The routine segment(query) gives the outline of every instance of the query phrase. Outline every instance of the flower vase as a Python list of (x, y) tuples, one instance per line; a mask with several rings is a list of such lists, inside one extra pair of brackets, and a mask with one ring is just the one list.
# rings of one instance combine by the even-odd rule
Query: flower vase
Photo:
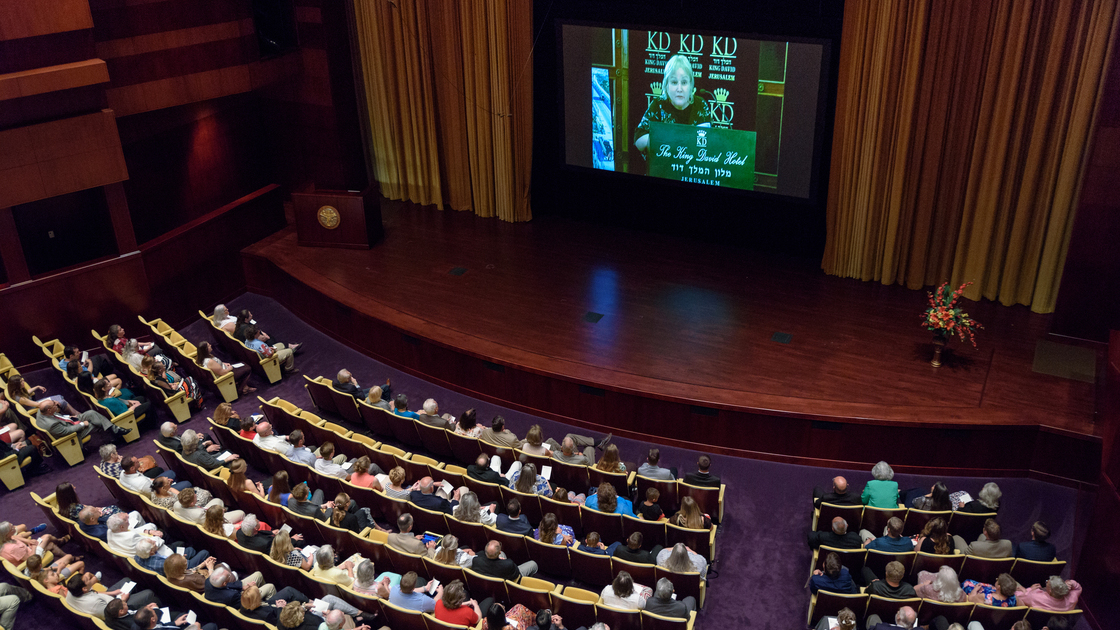
[(942, 352), (948, 341), (948, 337), (939, 332), (934, 334), (933, 340), (934, 348), (934, 354), (930, 364), (936, 368), (941, 367), (941, 360)]

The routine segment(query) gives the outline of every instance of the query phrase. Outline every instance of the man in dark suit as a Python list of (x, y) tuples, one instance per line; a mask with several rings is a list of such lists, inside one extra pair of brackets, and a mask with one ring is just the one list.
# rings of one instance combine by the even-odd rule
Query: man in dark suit
[(533, 576), (537, 571), (537, 564), (533, 560), (518, 566), (513, 560), (501, 558), (501, 542), (493, 540), (487, 543), (484, 554), (476, 555), (470, 569), (482, 575), (518, 582), (522, 576)]
[(458, 504), (459, 494), (460, 490), (456, 489), (452, 497), (452, 502), (435, 494), (435, 487), (434, 480), (430, 477), (423, 477), (419, 483), (419, 489), (412, 490), (410, 494), (410, 501), (420, 507), (430, 510), (443, 512), (447, 514), (452, 514), (454, 507)]
[(507, 505), (506, 514), (497, 514), (495, 526), (500, 531), (516, 534), (525, 535), (530, 535), (533, 530), (533, 526), (529, 523), (527, 518), (521, 513), (521, 506), (518, 498), (511, 498)]
[(656, 583), (652, 597), (647, 598), (644, 609), (648, 612), (670, 618), (689, 619), (691, 612), (696, 608), (696, 599), (688, 595), (682, 599), (673, 599), (674, 588), (671, 581), (666, 578), (661, 578)]
[(705, 455), (701, 455), (697, 461), (698, 472), (686, 474), (683, 480), (686, 484), (703, 487), (715, 488), (719, 488), (721, 484), (720, 478), (712, 475), (709, 472), (711, 461), (709, 456)]
[(823, 545), (840, 549), (857, 549), (862, 548), (862, 542), (857, 532), (849, 532), (846, 520), (839, 516), (832, 519), (832, 531), (808, 532), (808, 544), (811, 549), (815, 549)]
[(332, 386), (337, 390), (360, 399), (368, 398), (369, 388), (362, 389), (347, 369), (343, 369), (338, 372), (336, 377), (332, 382)]
[(236, 533), (236, 539), (238, 544), (245, 548), (265, 554), (269, 554), (271, 550), (273, 536), (273, 532), (261, 532), (259, 522), (255, 515), (251, 514), (245, 517)]
[(97, 538), (104, 542), (107, 541), (108, 527), (100, 518), (100, 509), (92, 506), (86, 506), (79, 512), (79, 526), (83, 532), (92, 537)]
[(655, 545), (652, 551), (643, 550), (642, 547), (644, 540), (641, 532), (635, 531), (628, 538), (625, 546), (620, 545), (614, 551), (613, 556), (629, 562), (641, 564), (656, 564), (656, 556), (664, 547), (660, 545)]
[(483, 482), (508, 486), (508, 480), (498, 472), (490, 468), (489, 463), (490, 459), (488, 455), (483, 453), (476, 458), (475, 463), (468, 466), (467, 471), (469, 477)]
[(877, 615), (873, 614), (868, 617), (866, 625), (867, 630), (910, 630), (915, 628), (917, 618), (915, 610), (909, 606), (902, 606), (895, 615), (894, 624), (882, 622), (881, 618)]
[(418, 415), (418, 420), (430, 426), (447, 429), (454, 429), (455, 423), (454, 417), (449, 414), (440, 414), (437, 402), (434, 399), (430, 398), (423, 403), (422, 410)]
[(1047, 525), (1041, 521), (1036, 521), (1031, 527), (1031, 540), (1020, 543), (1015, 547), (1015, 557), (1033, 561), (1050, 562), (1056, 559), (1056, 547), (1047, 541), (1050, 535), (1050, 531)]
[[(181, 439), (176, 435), (178, 427), (176, 423), (168, 421), (162, 424), (160, 430), (160, 436), (156, 439), (160, 445), (175, 452), (182, 453), (182, 448)], [(206, 434), (199, 432), (198, 436), (200, 443), (200, 448), (205, 450), (210, 453), (217, 452), (221, 450), (220, 446), (214, 444)]]
[(288, 508), (296, 513), (311, 517), (321, 521), (326, 521), (326, 516), (321, 506), (324, 502), (324, 495), (321, 489), (316, 490), (314, 494), (309, 497), (310, 492), (307, 484), (301, 483), (293, 488), (289, 499)]
[(848, 492), (848, 483), (845, 478), (841, 476), (833, 477), (831, 491), (827, 492), (822, 492), (821, 488), (814, 488), (814, 507), (818, 508), (822, 502), (838, 505), (860, 505), (862, 502), (860, 496)]

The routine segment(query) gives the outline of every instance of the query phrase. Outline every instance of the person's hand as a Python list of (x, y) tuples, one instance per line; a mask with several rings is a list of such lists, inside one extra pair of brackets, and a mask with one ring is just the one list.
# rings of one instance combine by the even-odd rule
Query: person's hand
[(563, 621), (561, 615), (552, 614), (552, 624), (563, 630)]
[(818, 575), (823, 575), (823, 573), (822, 571), (818, 569), (813, 571), (813, 575), (820, 576)]
[(319, 506), (323, 509), (332, 508), (332, 510), (335, 506), (335, 505), (334, 501), (329, 501)]
[(290, 536), (291, 540), (298, 541), (303, 541), (304, 537), (300, 534), (295, 534), (297, 535)]
[(187, 614), (183, 614), (176, 619), (174, 623), (176, 626), (180, 626), (186, 623), (187, 619)]
[(495, 513), (496, 511), (496, 505), (492, 503), (488, 506), (489, 510), (491, 513)]
[(161, 538), (165, 537), (163, 532), (158, 530), (155, 530), (151, 532), (152, 536)]
[(24, 441), (20, 441), (13, 444), (12, 445), (13, 450), (17, 451), (25, 447), (25, 445), (26, 445)]
[(259, 491), (263, 494), (264, 489), (262, 483), (257, 481), (255, 485), (258, 490)]
[(201, 564), (209, 569), (213, 569), (216, 563), (216, 557), (210, 556)]
[(216, 452), (221, 450), (220, 446), (213, 444), (207, 447), (206, 446), (206, 451), (211, 453)]
[(233, 454), (225, 461), (231, 461), (236, 459), (240, 459), (240, 455), (238, 454)]
[(273, 606), (280, 608), (282, 608), (286, 605), (287, 601), (283, 599), (278, 599), (274, 601)]
[(346, 560), (346, 561), (339, 565), (339, 568), (345, 569), (350, 568), (354, 568), (354, 563), (350, 560)]
[(158, 606), (156, 602), (151, 602), (153, 603), (150, 603), (145, 607), (151, 610), (155, 610), (159, 607)]
[(252, 578), (254, 579), (248, 579), (242, 580), (242, 584), (243, 588), (251, 585), (255, 585), (257, 582), (256, 578)]
[(133, 408), (138, 407), (140, 403), (138, 401), (134, 400), (127, 400), (124, 402), (126, 402), (129, 407), (129, 408)]
[(461, 489), (456, 489), (453, 493), (452, 498), (453, 500), (458, 501), (460, 500)]
[(429, 549), (433, 549), (436, 545), (436, 541), (432, 540), (434, 541), (429, 541), (424, 545)]
[(33, 395), (37, 392), (42, 393), (46, 393), (47, 390), (46, 390), (45, 386), (36, 386), (31, 389), (32, 396)]
[(89, 426), (89, 422), (87, 421), (81, 421), (78, 426), (85, 427)]
[(1029, 588), (1034, 589), (1041, 589), (1041, 585), (1039, 583), (1035, 583)]
[(444, 589), (443, 585), (441, 584), (436, 587), (435, 591), (436, 597), (441, 597), (443, 593)]
[(570, 546), (573, 540), (573, 536), (566, 534), (565, 533), (562, 537), (562, 541), (565, 546)]
[(471, 556), (475, 556), (476, 554), (477, 553), (470, 549), (466, 549), (465, 552), (467, 555)]
[(119, 597), (122, 601), (127, 603), (130, 594), (129, 593), (125, 593), (118, 591), (118, 593), (117, 597)]

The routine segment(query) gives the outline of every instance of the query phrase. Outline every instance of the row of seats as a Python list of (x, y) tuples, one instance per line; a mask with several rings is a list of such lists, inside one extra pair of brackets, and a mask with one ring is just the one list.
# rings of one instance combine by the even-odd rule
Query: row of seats
[[(402, 452), (396, 447), (379, 443), (366, 436), (354, 433), (339, 425), (328, 422), (281, 399), (262, 400), (262, 411), (277, 432), (288, 433), (296, 428), (302, 430), (310, 443), (320, 444), (328, 440), (336, 443), (336, 451), (353, 456), (366, 455), (385, 471), (399, 465), (405, 469), (407, 479), (416, 480), (426, 476), (449, 481), (456, 487), (466, 486), (476, 493), (483, 504), (495, 502), (504, 507), (511, 498), (517, 498), (530, 523), (538, 523), (545, 512), (555, 512), (560, 523), (571, 526), (579, 538), (589, 531), (597, 531), (603, 541), (624, 540), (632, 531), (641, 531), (647, 543), (668, 546), (677, 542), (683, 542), (710, 561), (714, 560), (716, 527), (706, 530), (692, 530), (663, 522), (647, 521), (631, 516), (605, 513), (535, 494), (521, 493), (507, 486), (482, 482), (470, 477), (462, 467), (437, 461), (425, 456)], [(275, 454), (263, 451), (251, 444), (236, 451), (261, 470), (287, 470), (293, 483), (304, 481), (307, 474), (317, 474), (314, 470)], [(700, 491), (698, 495), (714, 500), (718, 495), (714, 489), (689, 486)], [(326, 494), (337, 485), (337, 480), (327, 478)], [(584, 466), (568, 466), (588, 472), (594, 470)], [(234, 441), (243, 440), (239, 435), (233, 434)]]
[(985, 630), (1010, 630), (1016, 621), (1026, 619), (1033, 628), (1042, 628), (1052, 616), (1065, 616), (1071, 618), (1070, 628), (1082, 611), (1057, 612), (1021, 606), (1004, 608), (968, 602), (958, 603), (948, 603), (923, 598), (891, 599), (876, 595), (835, 593), (822, 590), (812, 596), (807, 623), (809, 628), (815, 628), (820, 618), (828, 616), (835, 617), (842, 608), (850, 608), (856, 615), (857, 619), (864, 619), (874, 613), (884, 620), (893, 620), (898, 610), (904, 606), (912, 607), (918, 613), (918, 625), (927, 625), (934, 617), (944, 616), (950, 624), (959, 623), (966, 628), (971, 621), (978, 621)]
[(990, 558), (956, 553), (944, 555), (916, 551), (908, 552), (888, 552), (871, 549), (841, 549), (823, 545), (814, 551), (812, 569), (823, 569), (825, 559), (829, 553), (836, 553), (842, 563), (853, 576), (860, 576), (865, 565), (877, 576), (885, 575), (885, 566), (892, 561), (898, 561), (904, 566), (906, 575), (915, 577), (922, 571), (936, 573), (942, 565), (952, 567), (961, 581), (969, 579), (991, 584), (1001, 573), (1008, 573), (1021, 584), (1029, 585), (1045, 582), (1051, 575), (1060, 575), (1066, 564), (1065, 560), (1044, 562), (1012, 558)]
[[(238, 361), (250, 366), (254, 372), (266, 380), (270, 384), (274, 384), (280, 381), (282, 377), (282, 372), (278, 354), (267, 357), (261, 357), (256, 351), (249, 348), (235, 338), (228, 332), (214, 325), (213, 318), (199, 310), (200, 317), (210, 324), (210, 330), (215, 342)], [(166, 328), (166, 324), (157, 319), (154, 323), (148, 324), (157, 335), (161, 335), (160, 329)]]
[[(65, 596), (59, 595), (48, 590), (36, 580), (32, 580), (23, 574), (24, 564), (17, 566), (12, 565), (8, 560), (2, 560), (4, 568), (18, 585), (48, 602), (48, 607), (55, 612), (55, 616), (66, 622), (66, 627), (81, 628), (88, 630), (111, 630), (103, 620), (92, 615), (88, 615), (73, 608), (66, 601)], [(101, 591), (107, 590), (102, 584), (94, 585), (94, 590)]]
[[(26, 458), (22, 461), (18, 461), (17, 455), (14, 453), (0, 460), (0, 479), (9, 491), (22, 487), (25, 483), (22, 469), (30, 465), (32, 461), (30, 457)], [(6, 389), (7, 381), (12, 374), (20, 374), (4, 353), (0, 353), (0, 389)]]
[[(139, 383), (144, 387), (147, 397), (156, 404), (163, 408), (180, 424), (189, 420), (191, 416), (190, 401), (186, 396), (186, 392), (181, 390), (171, 393), (155, 384), (136, 367), (124, 360), (122, 356), (114, 350), (107, 335), (103, 335), (94, 330), (90, 333), (100, 342), (107, 355), (118, 368), (118, 377), (127, 374), (132, 374), (132, 380)], [(140, 316), (141, 322), (145, 320)]]
[(877, 536), (882, 532), (891, 518), (898, 517), (904, 521), (904, 525), (902, 535), (909, 537), (919, 535), (928, 522), (936, 518), (945, 519), (950, 535), (958, 535), (967, 541), (977, 540), (987, 519), (997, 517), (996, 512), (984, 513), (974, 513), (950, 510), (942, 511), (932, 511), (910, 508), (900, 505), (896, 508), (881, 508), (859, 505), (842, 505), (822, 503), (813, 512), (813, 531), (825, 531), (830, 529), (833, 518), (841, 517), (847, 522), (849, 531), (866, 530)]

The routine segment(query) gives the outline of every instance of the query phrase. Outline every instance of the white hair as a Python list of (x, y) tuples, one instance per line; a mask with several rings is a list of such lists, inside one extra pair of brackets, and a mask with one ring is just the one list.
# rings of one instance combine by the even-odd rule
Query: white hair
[(940, 568), (933, 582), (933, 586), (938, 595), (937, 599), (942, 602), (946, 602), (951, 603), (960, 601), (962, 593), (958, 575), (954, 568), (944, 564)]
[(1050, 593), (1053, 597), (1061, 599), (1070, 593), (1070, 587), (1060, 576), (1054, 575), (1049, 578), (1047, 585), (1049, 587)]
[(127, 513), (119, 512), (109, 518), (107, 522), (108, 529), (113, 532), (118, 533), (126, 531), (128, 527), (129, 518)]
[(998, 510), (1002, 493), (998, 485), (993, 482), (988, 482), (983, 486), (978, 495), (978, 501), (993, 511)]
[(174, 435), (176, 428), (176, 424), (169, 421), (162, 424), (160, 431), (161, 435), (165, 437), (170, 437)]
[(99, 449), (99, 453), (100, 457), (103, 462), (108, 462), (116, 455), (117, 451), (116, 446), (112, 444), (104, 444)]
[(905, 629), (913, 628), (917, 620), (915, 610), (908, 606), (903, 606), (897, 611), (895, 619), (896, 625)]
[(149, 558), (159, 547), (155, 541), (149, 538), (144, 538), (136, 543), (136, 555), (143, 559)]
[(198, 433), (192, 429), (188, 429), (180, 436), (180, 442), (184, 456), (189, 455), (195, 452), (199, 445), (199, 440)]
[(423, 410), (426, 415), (435, 415), (438, 411), (438, 405), (434, 399), (430, 398), (423, 403)]
[(376, 579), (376, 574), (374, 562), (367, 560), (363, 560), (358, 566), (355, 572), (355, 585), (362, 588), (370, 588)]
[(250, 514), (245, 516), (241, 523), (241, 532), (247, 536), (251, 536), (257, 533), (260, 527), (258, 519), (254, 514)]
[(892, 480), (894, 473), (892, 468), (885, 461), (881, 461), (874, 465), (871, 472), (873, 477), (877, 480)]
[(228, 310), (225, 304), (219, 304), (215, 306), (213, 314), (213, 319), (215, 323), (219, 323), (228, 316)]
[(342, 611), (337, 609), (333, 609), (328, 612), (324, 620), (327, 626), (331, 630), (337, 630), (341, 629), (345, 621), (345, 617)]
[(217, 566), (211, 571), (209, 579), (212, 586), (220, 588), (226, 583), (226, 578), (231, 576), (231, 572), (224, 566)]
[(6, 541), (10, 539), (13, 531), (13, 527), (11, 523), (7, 521), (2, 521), (4, 522), (0, 522), (0, 541)]
[(321, 568), (330, 568), (334, 566), (334, 553), (331, 545), (322, 545), (315, 553), (315, 557), (316, 565)]
[(138, 353), (138, 349), (139, 345), (137, 340), (134, 338), (127, 341), (121, 353), (124, 358), (128, 360), (131, 355)]

